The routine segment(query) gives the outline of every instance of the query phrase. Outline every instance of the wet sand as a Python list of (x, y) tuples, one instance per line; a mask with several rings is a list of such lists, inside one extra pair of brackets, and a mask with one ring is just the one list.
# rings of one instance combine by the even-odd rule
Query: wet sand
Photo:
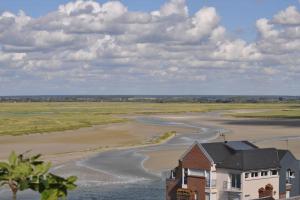
[[(102, 125), (93, 127), (67, 131), (43, 134), (38, 134), (18, 136), (0, 136), (0, 159), (5, 159), (13, 148), (16, 152), (24, 152), (31, 149), (33, 153), (42, 153), (46, 159), (52, 161), (55, 165), (72, 160), (76, 160), (88, 157), (98, 152), (106, 151), (115, 148), (145, 145), (155, 137), (157, 137), (165, 132), (174, 130), (183, 135), (200, 131), (199, 129), (192, 126), (188, 127), (183, 127), (179, 125), (182, 123), (192, 123), (199, 126), (206, 127), (218, 127), (229, 131), (226, 135), (226, 140), (249, 140), (261, 147), (275, 147), (285, 149), (287, 148), (295, 154), (297, 158), (300, 158), (300, 120), (251, 119), (235, 118), (222, 115), (218, 112), (214, 112), (205, 114), (197, 113), (156, 115), (152, 117), (179, 124), (176, 126), (172, 126), (165, 124), (149, 124), (144, 123), (140, 120), (117, 124)], [(145, 155), (149, 158), (142, 163), (148, 170), (156, 172), (169, 169), (176, 165), (178, 159), (187, 147), (181, 146), (176, 149), (166, 150), (158, 149), (157, 151), (145, 152)], [(137, 116), (130, 116), (131, 119), (136, 119)], [(289, 137), (288, 146), (285, 137)], [(214, 141), (222, 141), (221, 137)], [(245, 112), (243, 111), (234, 111), (237, 112)]]
[(131, 121), (129, 122), (116, 124), (102, 125), (74, 130), (41, 134), (37, 134), (17, 136), (0, 136), (0, 160), (7, 158), (11, 150), (21, 153), (29, 150), (33, 153), (39, 153), (43, 154), (45, 159), (49, 160), (56, 164), (86, 157), (99, 152), (115, 148), (136, 146), (140, 145), (144, 145), (150, 142), (154, 138), (159, 136), (168, 131), (175, 131), (182, 134), (196, 131), (192, 128), (187, 128), (164, 126), (151, 125)]

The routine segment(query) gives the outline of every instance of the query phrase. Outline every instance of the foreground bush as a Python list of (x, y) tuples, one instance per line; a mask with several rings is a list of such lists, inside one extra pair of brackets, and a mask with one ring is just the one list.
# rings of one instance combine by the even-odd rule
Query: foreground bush
[(51, 200), (66, 199), (69, 190), (73, 190), (77, 187), (75, 183), (78, 177), (72, 176), (65, 178), (61, 177), (53, 174), (49, 172), (51, 166), (50, 162), (45, 162), (39, 159), (41, 154), (30, 157), (31, 156), (25, 157), (23, 153), (18, 155), (14, 152), (12, 152), (9, 157), (7, 162), (0, 162), (0, 187), (6, 185), (9, 187), (12, 193), (12, 199), (16, 200), (18, 191), (22, 191), (30, 189), (40, 193), (41, 200)]

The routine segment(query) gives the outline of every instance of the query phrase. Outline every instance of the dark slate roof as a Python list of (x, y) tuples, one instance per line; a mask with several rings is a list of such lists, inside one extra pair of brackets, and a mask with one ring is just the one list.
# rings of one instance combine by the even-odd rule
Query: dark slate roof
[(255, 149), (238, 151), (234, 154), (228, 158), (224, 160), (225, 161), (220, 164), (219, 163), (219, 167), (225, 168), (236, 169), (245, 171), (250, 170), (256, 170), (263, 169), (278, 168), (280, 167), (278, 155), (277, 150), (273, 148), (267, 148), (265, 149)]
[(280, 161), (284, 158), (283, 157), (287, 155), (288, 154), (290, 156), (295, 160), (297, 160), (297, 158), (288, 150), (283, 150), (279, 149), (278, 152), (278, 154)]
[(254, 145), (246, 141), (236, 141), (234, 142), (229, 142), (225, 143), (221, 142), (215, 143), (206, 143), (202, 144), (203, 147), (211, 157), (216, 165), (220, 168), (224, 168), (240, 170), (244, 171), (251, 170), (278, 168), (280, 167), (279, 160), (278, 150), (272, 148), (268, 148), (260, 149)]
[(248, 150), (252, 149), (257, 148), (256, 146), (251, 143), (247, 141), (228, 141), (230, 142), (226, 142), (226, 146), (236, 151), (237, 150)]
[(230, 149), (226, 147), (227, 146), (223, 144), (225, 143), (220, 142), (218, 143), (203, 143), (202, 145), (207, 152), (211, 157), (213, 159), (214, 163), (218, 163), (222, 162), (228, 157), (231, 155), (232, 155), (233, 151)]
[(289, 150), (278, 150), (278, 155), (280, 160), (283, 158), (288, 151)]

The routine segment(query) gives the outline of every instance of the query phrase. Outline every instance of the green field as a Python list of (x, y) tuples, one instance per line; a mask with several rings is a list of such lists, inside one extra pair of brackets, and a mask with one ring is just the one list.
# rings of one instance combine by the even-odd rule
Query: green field
[(231, 116), (237, 117), (250, 118), (274, 118), (293, 119), (300, 119), (300, 109), (275, 109), (270, 111), (264, 112), (246, 113), (232, 114)]
[(251, 109), (271, 109), (272, 111), (268, 112), (245, 114), (236, 114), (235, 116), (241, 117), (245, 116), (252, 117), (271, 117), (294, 118), (300, 118), (300, 104), (211, 104), (189, 103), (97, 103), (89, 102), (69, 103), (0, 103), (0, 135), (16, 135), (57, 131), (76, 129), (83, 127), (88, 127), (94, 125), (123, 122), (128, 120), (117, 115), (120, 114), (145, 114), (168, 113), (195, 112), (202, 112), (218, 110)]

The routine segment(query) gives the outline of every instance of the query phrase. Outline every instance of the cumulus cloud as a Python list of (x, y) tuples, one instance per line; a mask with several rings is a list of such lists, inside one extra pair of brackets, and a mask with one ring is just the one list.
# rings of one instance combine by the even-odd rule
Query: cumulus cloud
[(100, 85), (104, 88), (110, 89), (126, 85), (137, 87), (142, 83), (149, 85), (156, 83), (161, 83), (172, 85), (180, 82), (195, 85), (203, 85), (212, 81), (229, 80), (228, 76), (237, 77), (245, 76), (250, 79), (262, 76), (279, 75), (293, 77), (296, 73), (289, 73), (290, 71), (297, 72), (300, 65), (300, 15), (297, 9), (292, 6), (278, 13), (271, 19), (262, 18), (256, 21), (257, 35), (257, 40), (249, 42), (241, 38), (234, 38), (221, 23), (221, 18), (214, 6), (200, 8), (194, 13), (189, 13), (185, 0), (169, 0), (158, 9), (150, 12), (133, 12), (125, 5), (118, 1), (110, 1), (102, 4), (91, 0), (77, 0), (60, 6), (54, 11), (37, 18), (33, 18), (20, 11), (17, 15), (7, 11), (0, 14), (0, 62), (1, 74), (5, 71), (9, 71), (5, 80), (18, 78), (28, 82), (43, 81), (54, 86), (58, 83), (70, 84), (77, 87), (85, 83), (95, 89)]
[(217, 58), (224, 60), (240, 61), (245, 61), (256, 60), (260, 59), (261, 55), (258, 49), (252, 44), (247, 44), (245, 41), (241, 40), (235, 40), (233, 41), (227, 41), (223, 43), (220, 44), (217, 51), (215, 51), (213, 55)]
[(178, 15), (187, 17), (188, 15), (188, 9), (185, 3), (185, 0), (170, 0), (170, 1), (166, 3), (161, 7), (159, 11), (153, 11), (151, 14), (155, 16), (165, 16)]
[(291, 6), (289, 7), (275, 15), (273, 19), (275, 23), (276, 23), (284, 25), (300, 25), (300, 14), (295, 6)]
[(264, 18), (257, 20), (256, 25), (258, 31), (261, 36), (262, 37), (266, 39), (271, 39), (278, 36), (278, 31), (274, 29), (274, 25), (272, 24), (270, 24), (269, 20), (268, 20)]
[(275, 69), (271, 67), (265, 67), (264, 69), (263, 67), (263, 72), (268, 75), (274, 75), (280, 72), (278, 71), (280, 70)]

